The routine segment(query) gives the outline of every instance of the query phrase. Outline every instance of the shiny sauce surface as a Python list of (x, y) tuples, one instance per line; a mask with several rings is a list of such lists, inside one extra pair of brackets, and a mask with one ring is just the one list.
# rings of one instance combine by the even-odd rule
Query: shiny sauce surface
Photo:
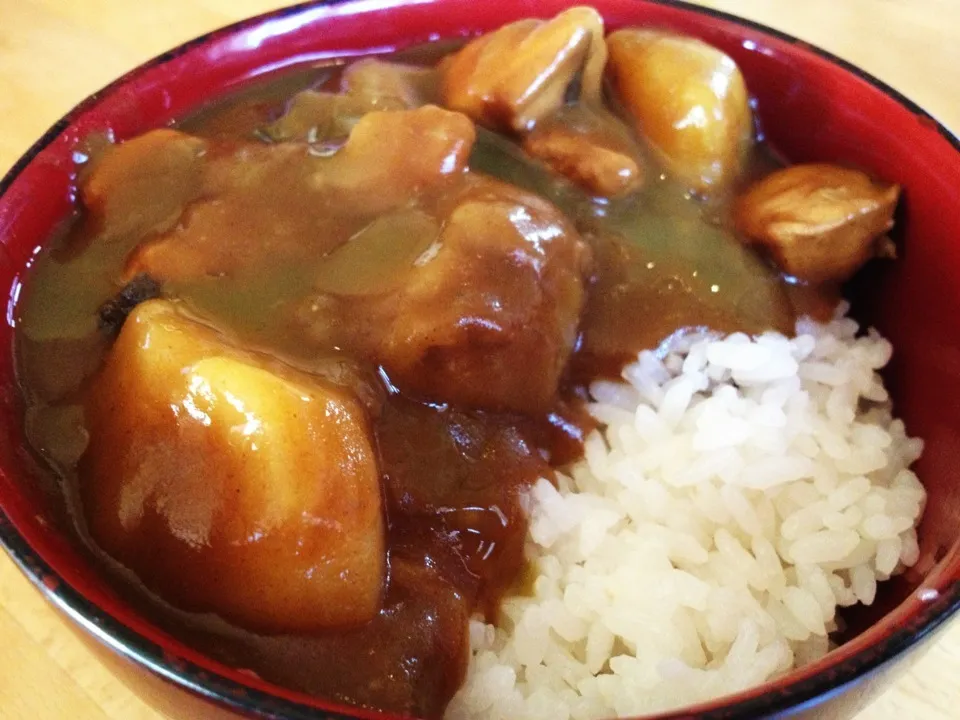
[[(619, 199), (597, 200), (525, 156), (514, 141), (480, 128), (469, 162), (472, 173), (419, 194), (416, 202), (381, 205), (405, 178), (384, 176), (381, 186), (343, 195), (343, 203), (318, 208), (303, 189), (304, 153), (285, 150), (270, 134), (298, 91), (339, 87), (340, 65), (302, 69), (261, 81), (178, 122), (177, 129), (209, 142), (203, 181), (194, 170), (195, 160), (161, 147), (146, 161), (143, 182), (125, 186), (116, 208), (95, 221), (82, 209), (37, 261), (19, 309), (17, 349), (30, 443), (60, 480), (80, 532), (125, 593), (162, 626), (225, 663), (253, 671), (268, 681), (353, 704), (437, 718), (463, 678), (467, 655), (467, 618), (478, 612), (492, 618), (504, 592), (522, 591), (526, 524), (520, 498), (525, 488), (579, 457), (582, 438), (592, 427), (584, 406), (587, 384), (600, 377), (616, 377), (624, 362), (690, 328), (754, 332), (791, 329), (796, 314), (790, 284), (738, 241), (730, 228), (728, 199), (699, 200), (645, 152), (647, 182), (641, 191)], [(348, 366), (348, 386), (378, 408), (372, 417), (388, 523), (389, 579), (381, 613), (369, 624), (355, 629), (305, 634), (266, 634), (240, 629), (200, 609), (174, 609), (97, 549), (87, 532), (82, 510), (83, 463), (87, 429), (82, 409), (89, 386), (113, 340), (98, 324), (98, 312), (129, 276), (130, 251), (177, 230), (187, 216), (222, 236), (215, 253), (175, 256), (170, 263), (209, 263), (213, 271), (165, 282), (162, 293), (249, 349), (326, 378)], [(372, 359), (370, 335), (392, 310), (368, 299), (429, 250), (452, 202), (500, 193), (509, 199), (517, 187), (553, 203), (583, 238), (590, 251), (590, 279), (574, 352), (563, 369), (559, 393), (537, 411), (477, 410), (454, 403), (426, 403), (418, 392), (399, 389)], [(761, 175), (778, 165), (761, 144), (753, 150), (752, 174)], [(160, 189), (148, 176), (156, 166), (184, 168)], [(496, 285), (499, 268), (476, 266), (472, 281)], [(213, 184), (220, 183), (217, 204), (203, 200)], [(337, 151), (319, 142), (312, 146), (317, 157)], [(94, 162), (103, 142), (88, 140)], [(251, 236), (264, 240), (256, 247), (244, 241)], [(436, 49), (413, 59), (433, 60)]]

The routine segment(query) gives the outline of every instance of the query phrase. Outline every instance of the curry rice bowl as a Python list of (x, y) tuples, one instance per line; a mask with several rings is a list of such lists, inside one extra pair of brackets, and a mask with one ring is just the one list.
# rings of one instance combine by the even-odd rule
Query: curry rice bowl
[(922, 441), (907, 437), (903, 423), (892, 416), (890, 401), (878, 372), (891, 357), (891, 344), (872, 330), (862, 335), (844, 305), (828, 325), (801, 319), (792, 340), (775, 332), (759, 336), (694, 334), (676, 338), (656, 352), (645, 352), (623, 370), (624, 383), (594, 382), (590, 410), (602, 426), (585, 443), (585, 456), (554, 484), (541, 479), (528, 494), (528, 551), (536, 577), (531, 596), (506, 598), (499, 627), (472, 621), (469, 677), (447, 710), (448, 720), (475, 718), (576, 720), (657, 712), (739, 691), (823, 656), (830, 648), (839, 608), (874, 601), (878, 583), (918, 562), (916, 529), (927, 495), (910, 466), (922, 452)]

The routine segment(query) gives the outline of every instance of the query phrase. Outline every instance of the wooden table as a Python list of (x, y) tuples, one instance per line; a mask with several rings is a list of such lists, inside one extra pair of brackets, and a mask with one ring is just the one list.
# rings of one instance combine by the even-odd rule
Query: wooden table
[[(204, 31), (284, 4), (273, 0), (0, 0), (0, 175), (47, 127), (83, 97), (137, 64)], [(703, 0), (706, 4), (763, 22), (818, 44), (860, 65), (912, 97), (956, 132), (960, 132), (960, 0)], [(0, 720), (161, 720), (159, 716), (119, 684), (70, 634), (4, 554), (0, 553)], [(958, 622), (914, 669), (857, 719), (862, 720), (946, 720), (960, 715), (960, 626)]]

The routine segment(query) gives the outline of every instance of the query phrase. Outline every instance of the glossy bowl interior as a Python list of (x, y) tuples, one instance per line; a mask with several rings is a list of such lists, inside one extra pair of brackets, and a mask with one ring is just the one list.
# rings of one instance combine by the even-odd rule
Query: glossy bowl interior
[[(766, 138), (791, 161), (831, 161), (857, 165), (905, 188), (896, 234), (901, 260), (858, 279), (854, 295), (857, 317), (876, 326), (894, 342), (895, 355), (886, 378), (910, 433), (925, 438), (927, 445), (917, 469), (930, 494), (920, 534), (923, 557), (916, 569), (882, 589), (877, 605), (850, 617), (852, 639), (823, 660), (774, 683), (672, 717), (753, 718), (809, 704), (873, 673), (938, 630), (960, 604), (960, 366), (960, 143), (930, 117), (895, 92), (836, 59), (788, 37), (700, 8), (638, 0), (593, 0), (611, 29), (626, 25), (659, 26), (698, 36), (730, 53), (744, 71)], [(57, 490), (42, 482), (24, 442), (11, 348), (19, 288), (37, 251), (72, 208), (76, 142), (90, 132), (108, 130), (119, 140), (163, 124), (252, 77), (287, 66), (325, 58), (385, 50), (488, 30), (520, 17), (550, 16), (571, 3), (555, 0), (479, 3), (472, 0), (417, 0), (386, 2), (359, 1), (298, 6), (233, 26), (184, 45), (135, 70), (84, 102), (45, 134), (0, 183), (0, 290), (8, 297), (5, 323), (0, 323), (0, 388), (0, 539), (27, 574), (77, 624), (120, 655), (175, 685), (242, 713), (274, 717), (373, 717), (269, 685), (242, 671), (211, 661), (148, 623), (114, 591), (73, 540)]]

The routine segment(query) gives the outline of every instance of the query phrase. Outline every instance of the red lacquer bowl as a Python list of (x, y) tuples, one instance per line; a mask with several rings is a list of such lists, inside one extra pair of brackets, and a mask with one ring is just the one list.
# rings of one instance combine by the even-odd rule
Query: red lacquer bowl
[[(857, 165), (905, 187), (898, 225), (902, 259), (859, 283), (856, 310), (861, 321), (874, 324), (894, 342), (895, 356), (887, 377), (898, 409), (910, 432), (927, 440), (918, 471), (930, 494), (921, 532), (922, 561), (913, 574), (888, 584), (876, 606), (849, 619), (859, 633), (823, 660), (785, 678), (744, 693), (669, 716), (750, 719), (776, 715), (850, 717), (912, 652), (930, 641), (960, 606), (960, 401), (960, 142), (928, 115), (888, 87), (838, 59), (787, 36), (722, 14), (682, 4), (635, 0), (593, 0), (611, 28), (627, 25), (661, 26), (700, 37), (728, 52), (742, 67), (768, 140), (792, 161), (832, 161)], [(8, 298), (6, 323), (0, 323), (0, 340), (9, 350), (0, 357), (0, 540), (21, 568), (121, 676), (172, 717), (199, 718), (245, 716), (277, 718), (376, 717), (276, 687), (205, 657), (154, 627), (123, 601), (73, 543), (50, 490), (40, 483), (24, 441), (11, 352), (16, 299), (35, 253), (71, 209), (75, 167), (71, 156), (79, 137), (108, 128), (121, 140), (162, 124), (258, 74), (306, 61), (398, 47), (488, 30), (523, 16), (551, 16), (570, 3), (560, 0), (478, 2), (474, 0), (414, 0), (396, 3), (363, 1), (301, 5), (247, 21), (192, 41), (142, 66), (90, 98), (51, 128), (0, 182), (0, 286)]]

